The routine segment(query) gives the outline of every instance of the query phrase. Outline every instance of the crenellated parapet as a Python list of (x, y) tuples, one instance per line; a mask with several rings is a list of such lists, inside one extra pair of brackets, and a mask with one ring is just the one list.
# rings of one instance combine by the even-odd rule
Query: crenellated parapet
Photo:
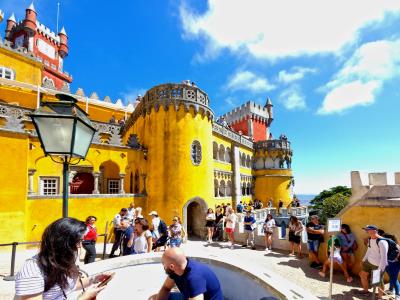
[(233, 125), (235, 124), (249, 119), (262, 122), (269, 126), (273, 119), (272, 111), (266, 106), (262, 106), (252, 101), (248, 101), (248, 102), (223, 115), (222, 116), (229, 125)]
[(196, 86), (187, 84), (163, 84), (154, 87), (147, 91), (126, 123), (124, 130), (125, 133), (135, 122), (139, 117), (151, 113), (152, 110), (158, 112), (160, 108), (164, 109), (167, 112), (171, 105), (177, 112), (182, 106), (187, 112), (192, 108), (195, 114), (201, 114), (206, 116), (209, 120), (213, 119), (214, 115), (209, 105), (209, 99), (206, 93)]
[(290, 146), (290, 143), (285, 136), (284, 138), (273, 140), (262, 141), (254, 143), (254, 148), (256, 153), (253, 167), (255, 170), (268, 169), (291, 169), (292, 155), (293, 155), (292, 150)]

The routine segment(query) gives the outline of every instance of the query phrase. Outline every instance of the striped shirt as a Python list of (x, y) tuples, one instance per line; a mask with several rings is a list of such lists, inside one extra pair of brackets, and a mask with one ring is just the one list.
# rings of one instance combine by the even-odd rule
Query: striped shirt
[[(45, 281), (43, 273), (38, 264), (37, 256), (27, 259), (21, 269), (17, 274), (15, 280), (15, 292), (16, 296), (23, 296), (39, 294), (43, 294), (43, 300), (64, 300), (65, 298), (62, 290), (59, 285), (55, 285), (51, 288), (48, 291), (44, 292), (45, 285)], [(68, 296), (72, 292), (75, 287), (77, 280), (69, 278), (68, 281), (69, 285), (68, 288), (64, 289), (64, 293)]]

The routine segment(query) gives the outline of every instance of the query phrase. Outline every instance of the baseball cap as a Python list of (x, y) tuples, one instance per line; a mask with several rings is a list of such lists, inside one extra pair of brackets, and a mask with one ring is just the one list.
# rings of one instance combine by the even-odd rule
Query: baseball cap
[(367, 225), (362, 229), (367, 230), (378, 230), (378, 227), (374, 225)]

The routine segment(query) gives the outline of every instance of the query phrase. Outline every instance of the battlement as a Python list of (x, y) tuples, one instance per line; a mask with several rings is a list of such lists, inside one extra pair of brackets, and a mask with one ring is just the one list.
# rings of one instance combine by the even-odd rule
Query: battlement
[(377, 200), (394, 199), (400, 199), (400, 172), (394, 172), (394, 184), (388, 184), (388, 176), (386, 172), (372, 173), (368, 173), (368, 184), (363, 184), (360, 173), (359, 171), (351, 171), (351, 178), (352, 198), (357, 199), (373, 199)]
[(272, 112), (269, 114), (268, 109), (265, 105), (264, 107), (252, 101), (249, 101), (244, 104), (221, 116), (222, 119), (222, 116), (229, 125), (230, 125), (250, 118), (268, 123), (268, 119), (272, 119)]

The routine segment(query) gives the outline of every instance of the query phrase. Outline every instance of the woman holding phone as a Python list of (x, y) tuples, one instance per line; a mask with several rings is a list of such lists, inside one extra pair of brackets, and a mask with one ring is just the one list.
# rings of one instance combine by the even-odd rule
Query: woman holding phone
[(78, 300), (94, 299), (106, 286), (98, 287), (99, 283), (106, 280), (112, 274), (101, 274), (90, 278), (82, 276), (76, 263), (78, 256), (78, 250), (82, 247), (82, 243), (84, 236), (87, 231), (87, 227), (85, 223), (73, 218), (62, 218), (50, 224), (45, 230), (42, 237), (39, 253), (26, 261), (16, 276), (15, 282), (16, 300), (42, 300), (66, 299), (76, 290), (80, 294)]

